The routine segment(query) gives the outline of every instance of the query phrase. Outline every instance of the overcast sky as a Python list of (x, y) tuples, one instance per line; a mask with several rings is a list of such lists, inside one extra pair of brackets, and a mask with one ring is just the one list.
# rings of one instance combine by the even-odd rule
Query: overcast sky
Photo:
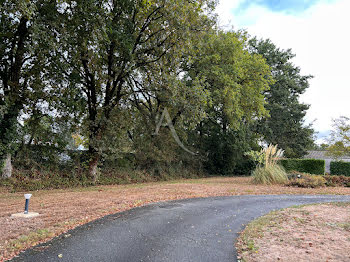
[(350, 116), (350, 90), (349, 73), (350, 65), (350, 0), (221, 0), (217, 10), (221, 26), (227, 28), (240, 29), (245, 28), (250, 35), (260, 38), (269, 38), (279, 47), (283, 49), (291, 48), (296, 55), (293, 61), (295, 65), (300, 66), (302, 74), (307, 75), (311, 74), (315, 77), (310, 81), (310, 88), (301, 96), (301, 101), (311, 105), (306, 118), (307, 123), (314, 121), (313, 127), (319, 134), (319, 138), (326, 135), (332, 127), (332, 118), (337, 118), (342, 115)]

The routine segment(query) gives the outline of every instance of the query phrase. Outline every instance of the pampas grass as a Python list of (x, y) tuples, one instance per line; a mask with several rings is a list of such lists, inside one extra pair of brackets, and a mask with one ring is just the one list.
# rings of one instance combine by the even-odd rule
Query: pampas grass
[(277, 145), (270, 145), (265, 149), (264, 150), (265, 162), (265, 166), (271, 166), (276, 165), (278, 160), (282, 157), (284, 152), (282, 149), (278, 149)]
[(287, 174), (282, 166), (278, 165), (277, 162), (283, 155), (284, 151), (282, 149), (278, 149), (277, 145), (269, 145), (267, 148), (262, 150), (260, 154), (264, 156), (264, 166), (259, 165), (252, 173), (253, 178), (253, 182), (259, 184), (268, 184), (266, 185), (275, 184), (285, 184), (288, 180)]
[(288, 180), (287, 174), (284, 169), (284, 168), (279, 165), (274, 165), (264, 166), (262, 167), (260, 166), (255, 169), (252, 173), (253, 179), (253, 183), (260, 184), (270, 185), (273, 184), (284, 184), (289, 181)]

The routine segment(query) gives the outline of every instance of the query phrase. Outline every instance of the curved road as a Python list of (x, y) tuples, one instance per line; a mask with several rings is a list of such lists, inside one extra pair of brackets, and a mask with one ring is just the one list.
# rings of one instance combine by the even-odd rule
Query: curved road
[[(43, 261), (82, 261), (86, 262), (90, 261), (147, 262), (169, 261), (184, 262), (190, 261), (201, 262), (217, 262), (236, 261), (236, 252), (234, 248), (234, 243), (239, 231), (250, 221), (273, 210), (301, 204), (336, 201), (350, 201), (350, 196), (306, 196), (275, 195), (271, 196), (238, 196), (191, 199), (151, 204), (147, 206), (108, 216), (77, 228), (68, 232), (69, 236), (60, 236), (49, 242), (28, 250), (12, 261), (33, 261), (38, 262)], [(57, 256), (62, 253), (61, 259)]]

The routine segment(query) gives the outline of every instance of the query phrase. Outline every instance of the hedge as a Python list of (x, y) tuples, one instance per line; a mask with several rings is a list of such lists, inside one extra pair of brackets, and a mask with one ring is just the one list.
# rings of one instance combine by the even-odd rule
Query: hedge
[(331, 161), (330, 166), (330, 173), (333, 175), (339, 175), (350, 176), (350, 162), (338, 161)]
[(295, 171), (312, 174), (322, 174), (322, 176), (325, 172), (325, 160), (315, 159), (282, 159), (284, 160), (280, 160), (280, 164), (287, 170), (285, 171)]

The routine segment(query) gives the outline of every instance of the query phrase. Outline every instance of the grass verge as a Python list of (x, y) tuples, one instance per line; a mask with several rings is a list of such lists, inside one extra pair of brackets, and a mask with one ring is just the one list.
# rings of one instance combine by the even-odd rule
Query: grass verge
[[(349, 212), (350, 202), (337, 202), (335, 203), (312, 204), (296, 206), (271, 212), (249, 223), (241, 233), (237, 241), (236, 246), (238, 257), (238, 261), (244, 262), (267, 261), (289, 261), (293, 258), (297, 261), (348, 261), (345, 259), (350, 259), (350, 214)], [(295, 257), (297, 253), (299, 257)]]

